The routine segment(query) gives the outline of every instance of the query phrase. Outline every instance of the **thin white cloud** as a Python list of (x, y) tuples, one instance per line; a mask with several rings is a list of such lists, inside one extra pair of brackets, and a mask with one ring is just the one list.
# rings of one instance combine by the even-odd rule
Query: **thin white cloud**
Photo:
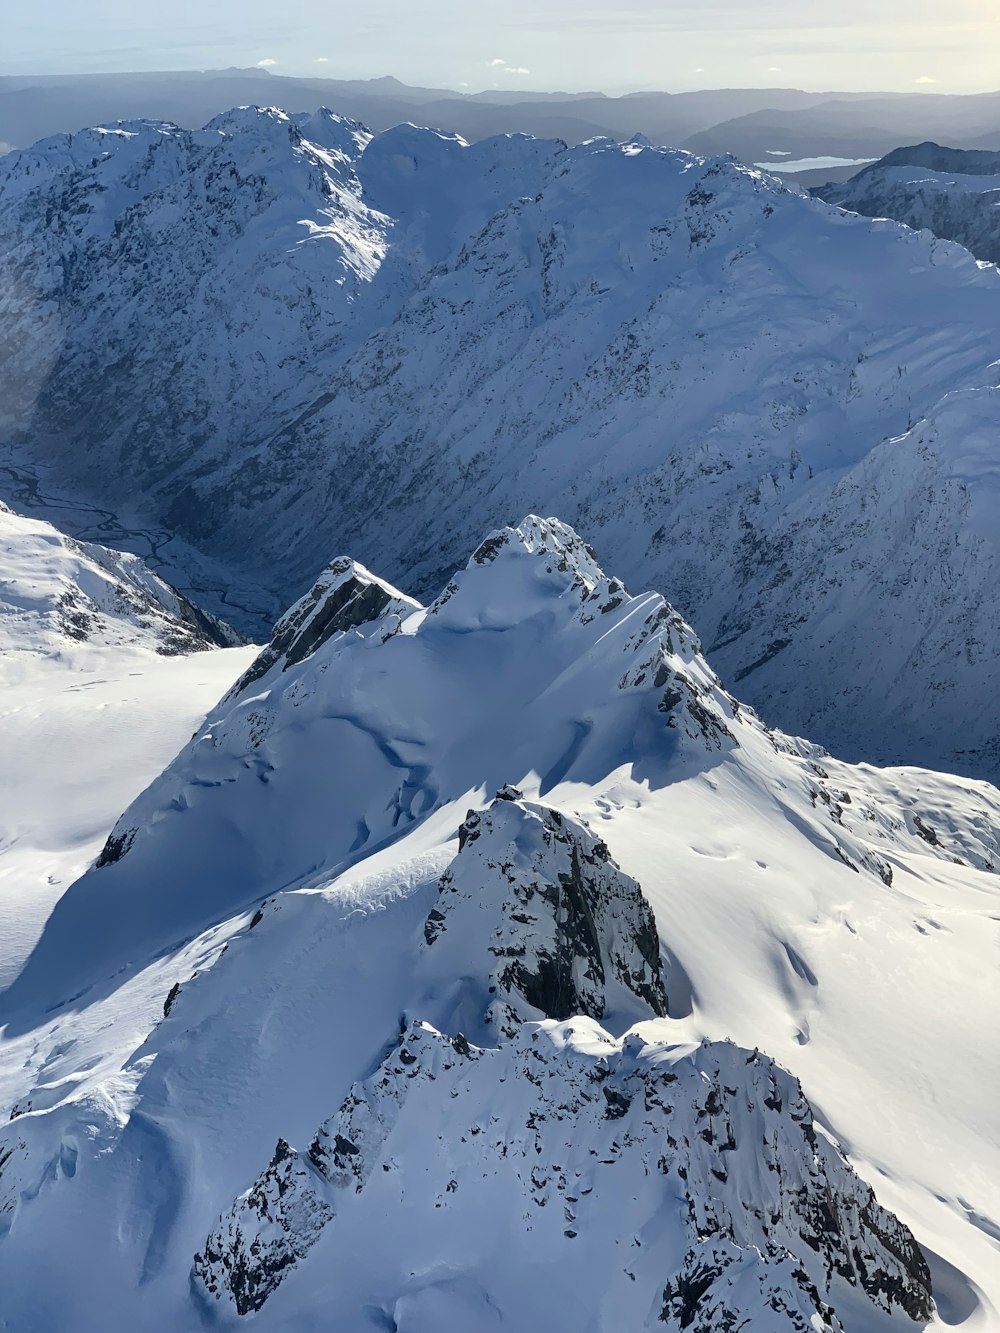
[(328, 57), (316, 57), (313, 63), (328, 63)]
[(772, 73), (778, 73), (782, 72), (781, 67), (773, 66), (769, 66), (767, 72)]
[(278, 62), (272, 58), (264, 58), (255, 63), (257, 68), (269, 68), (275, 66)]
[(530, 70), (522, 66), (512, 66), (505, 60), (501, 58), (494, 58), (486, 62), (487, 68), (494, 69), (507, 75), (525, 76), (529, 74)]
[(937, 79), (926, 75), (922, 75), (914, 79), (914, 84), (934, 84), (938, 82)]

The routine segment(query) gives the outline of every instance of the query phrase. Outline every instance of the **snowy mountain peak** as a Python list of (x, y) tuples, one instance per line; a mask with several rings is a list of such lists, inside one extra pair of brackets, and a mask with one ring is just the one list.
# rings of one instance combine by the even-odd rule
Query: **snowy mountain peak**
[[(941, 1282), (943, 1321), (991, 1281), (992, 1240), (960, 1207), (988, 1219), (995, 1097), (977, 1076), (983, 1043), (966, 1015), (993, 1002), (988, 962), (1000, 859), (1000, 798), (989, 787), (919, 772), (858, 769), (772, 731), (724, 692), (687, 625), (658, 594), (630, 595), (565, 524), (534, 518), (492, 534), (429, 611), (349, 559), (336, 560), (279, 625), (256, 680), (224, 698), (169, 767), (123, 814), (97, 863), (64, 891), (0, 1004), (5, 1050), (0, 1096), (13, 1117), (0, 1127), (0, 1265), (18, 1329), (65, 1328), (84, 1266), (105, 1275), (131, 1328), (144, 1333), (254, 1312), (255, 1326), (278, 1333), (309, 1327), (332, 1310), (345, 1328), (490, 1332), (499, 1326), (663, 1333), (884, 1333), (931, 1314), (928, 1271), (912, 1234), (964, 1276)], [(42, 1292), (9, 1276), (44, 1264), (57, 1234), (80, 1261)], [(913, 1032), (928, 1045), (928, 1077), (913, 1079)], [(73, 1326), (98, 1333), (102, 1307)], [(125, 1232), (97, 1224), (109, 1215), (133, 1220)], [(930, 1078), (963, 1100), (926, 1095)]]
[[(885, 1210), (816, 1127), (799, 1083), (767, 1058), (724, 1042), (676, 1046), (654, 1018), (616, 1038), (595, 1020), (614, 1008), (639, 1020), (666, 1012), (654, 918), (640, 890), (584, 825), (505, 786), (485, 811), (469, 813), (424, 929), (426, 951), (439, 973), (419, 972), (424, 995), (448, 1009), (445, 1031), (419, 1018), (402, 1021), (399, 1038), (372, 1075), (354, 1084), (339, 1109), (301, 1150), (281, 1138), (267, 1167), (219, 1221), (194, 1259), (196, 1288), (242, 1315), (262, 1311), (282, 1287), (288, 1300), (278, 1320), (306, 1301), (319, 1272), (338, 1289), (345, 1309), (375, 1297), (388, 1327), (483, 1327), (484, 1309), (516, 1310), (517, 1265), (491, 1263), (487, 1278), (475, 1256), (495, 1252), (495, 1227), (514, 1201), (524, 1221), (507, 1232), (507, 1244), (559, 1262), (561, 1302), (586, 1301), (587, 1283), (598, 1277), (608, 1307), (603, 1328), (719, 1330), (744, 1319), (763, 1333), (844, 1333), (853, 1323), (837, 1309), (901, 1312), (922, 1324), (932, 1312), (929, 1271), (910, 1232)], [(400, 1285), (404, 1271), (426, 1273), (426, 1245), (448, 1256), (448, 1281)], [(382, 1255), (342, 1283), (329, 1272), (349, 1233), (354, 1255)], [(615, 1256), (610, 1232), (633, 1237), (631, 1248)], [(546, 1297), (531, 1291), (535, 1319)]]
[(204, 140), (216, 135), (238, 142), (244, 152), (251, 146), (282, 149), (287, 140), (294, 148), (302, 148), (315, 154), (328, 166), (342, 167), (355, 163), (373, 136), (363, 125), (323, 107), (314, 112), (287, 113), (279, 107), (250, 105), (234, 108), (215, 117), (199, 136)]
[(248, 105), (235, 107), (221, 113), (208, 122), (204, 129), (208, 132), (214, 131), (230, 135), (256, 134), (261, 132), (268, 133), (272, 126), (284, 129), (293, 124), (293, 117), (277, 106)]
[(459, 829), (459, 853), (439, 883), (439, 899), (425, 922), (424, 936), (435, 966), (450, 980), (467, 972), (470, 959), (494, 959), (486, 980), (485, 1004), (473, 1010), (464, 996), (465, 1015), (454, 1026), (477, 1039), (484, 1020), (509, 1037), (525, 1019), (585, 1014), (600, 1019), (610, 1012), (637, 1020), (667, 1013), (655, 921), (637, 883), (618, 869), (607, 848), (585, 825), (546, 806), (524, 801), (517, 789), (505, 787), (485, 811), (471, 811)]
[[(537, 604), (539, 594), (571, 593), (583, 601), (590, 599), (620, 605), (626, 591), (622, 583), (605, 575), (594, 552), (569, 526), (556, 519), (528, 515), (517, 525), (492, 531), (477, 547), (463, 571), (457, 573), (429, 608), (429, 615), (439, 617), (458, 592), (463, 615), (473, 612), (498, 627), (506, 617), (523, 618), (525, 604)], [(445, 613), (449, 621), (458, 612), (454, 605)]]
[(362, 125), (323, 106), (314, 112), (304, 112), (293, 114), (291, 120), (306, 141), (329, 152), (341, 154), (351, 160), (358, 159), (372, 138), (371, 132)]
[(17, 515), (0, 502), (0, 652), (58, 657), (76, 643), (110, 646), (135, 645), (166, 655), (240, 643), (239, 636), (222, 622), (198, 608), (148, 568), (139, 557), (67, 537), (46, 522)]
[(464, 570), (457, 574), (428, 609), (428, 616), (453, 628), (502, 628), (519, 624), (537, 614), (545, 621), (552, 615), (553, 601), (574, 608), (569, 613), (581, 628), (603, 621), (612, 634), (587, 632), (594, 643), (588, 652), (581, 647), (582, 671), (595, 659), (619, 667), (618, 689), (658, 690), (658, 706), (672, 728), (713, 749), (737, 740), (729, 725), (738, 707), (703, 657), (700, 641), (689, 625), (657, 593), (633, 597), (620, 580), (604, 572), (593, 549), (569, 525), (557, 519), (527, 515), (518, 525), (494, 531), (478, 546)]
[[(818, 1135), (799, 1084), (767, 1058), (725, 1043), (672, 1046), (653, 1022), (617, 1041), (594, 1021), (579, 1017), (564, 1023), (525, 1024), (508, 1043), (488, 1049), (416, 1021), (371, 1077), (354, 1085), (340, 1109), (301, 1151), (281, 1140), (268, 1167), (222, 1218), (194, 1260), (195, 1282), (242, 1316), (261, 1309), (287, 1283), (284, 1317), (303, 1306), (321, 1271), (347, 1309), (375, 1298), (389, 1328), (491, 1328), (490, 1310), (502, 1309), (515, 1327), (545, 1327), (548, 1303), (557, 1302), (561, 1327), (708, 1332), (748, 1325), (761, 1333), (845, 1333), (878, 1311), (900, 1312), (923, 1324), (932, 1312), (929, 1272), (910, 1232), (877, 1203), (837, 1151)], [(531, 1287), (525, 1308), (524, 1263), (552, 1263), (560, 1282)], [(348, 1235), (351, 1254), (367, 1256), (361, 1270), (340, 1278)], [(430, 1256), (448, 1255), (447, 1277)], [(512, 1200), (523, 1221), (510, 1228)], [(487, 1274), (479, 1256), (492, 1255)]]
[[(696, 635), (658, 594), (631, 596), (620, 581), (603, 573), (593, 552), (571, 528), (557, 520), (529, 516), (519, 525), (492, 533), (428, 609), (347, 557), (336, 560), (276, 626), (270, 642), (171, 769), (118, 822), (101, 862), (102, 869), (125, 856), (150, 855), (165, 827), (160, 814), (196, 806), (203, 815), (243, 791), (250, 803), (234, 813), (242, 827), (251, 806), (279, 807), (301, 831), (286, 843), (291, 877), (360, 854), (433, 811), (482, 787), (529, 779), (539, 793), (595, 761), (603, 771), (628, 757), (617, 730), (641, 735), (652, 753), (690, 753), (693, 761), (736, 743), (737, 707), (703, 658)], [(317, 774), (355, 751), (376, 785), (359, 810), (312, 810), (313, 801), (294, 797), (295, 815), (278, 794), (290, 782), (297, 787), (305, 751), (298, 741), (303, 726), (315, 735)], [(228, 886), (250, 893), (262, 870), (253, 867), (256, 815), (246, 827), (243, 842), (249, 879), (229, 877), (195, 905), (200, 910)], [(332, 726), (341, 737), (341, 751), (329, 753), (317, 738)]]
[(597, 561), (596, 554), (569, 525), (555, 518), (541, 518), (535, 515), (528, 515), (514, 528), (505, 528), (490, 534), (471, 556), (470, 564), (482, 565), (493, 562), (505, 549), (521, 547), (530, 554), (537, 554), (552, 558), (560, 572), (568, 572), (589, 591), (607, 578)]
[(233, 695), (237, 696), (280, 664), (282, 672), (311, 656), (332, 637), (372, 626), (376, 621), (397, 628), (402, 616), (421, 609), (420, 604), (349, 558), (344, 556), (333, 561), (304, 596), (276, 623), (269, 643), (234, 688)]
[[(615, 792), (626, 774), (656, 791), (720, 768), (784, 818), (787, 798), (820, 857), (886, 886), (894, 873), (885, 853), (899, 847), (991, 868), (1000, 858), (1000, 827), (985, 789), (951, 814), (943, 797), (903, 813), (861, 770), (840, 771), (816, 749), (776, 735), (725, 690), (686, 623), (657, 593), (633, 595), (604, 572), (573, 530), (556, 521), (534, 519), (492, 535), (428, 610), (348, 558), (337, 560), (277, 626), (271, 643), (171, 765), (120, 817), (95, 868), (62, 901), (43, 951), (54, 948), (66, 975), (83, 983), (122, 954), (133, 959), (255, 903), (276, 887), (322, 886), (425, 825), (454, 838), (468, 811), (511, 782), (532, 801), (560, 790), (572, 810), (576, 793)], [(83, 956), (74, 948), (75, 920), (94, 921), (103, 920), (102, 950)]]

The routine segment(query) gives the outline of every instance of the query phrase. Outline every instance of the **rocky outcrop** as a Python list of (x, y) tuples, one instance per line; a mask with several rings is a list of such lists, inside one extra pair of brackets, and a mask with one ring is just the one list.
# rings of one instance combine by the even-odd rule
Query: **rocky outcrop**
[(618, 868), (605, 845), (580, 822), (547, 807), (524, 802), (516, 789), (505, 788), (486, 811), (470, 813), (459, 830), (459, 854), (440, 881), (438, 899), (425, 924), (424, 937), (443, 975), (462, 975), (470, 959), (490, 960), (484, 977), (490, 1020), (507, 1037), (526, 1019), (564, 1019), (580, 1014), (601, 1019), (609, 1009), (630, 1011), (634, 1019), (667, 1014), (668, 1006), (662, 980), (658, 938), (653, 914), (637, 883)]
[[(656, 1313), (621, 1328), (714, 1331), (748, 1326), (763, 1333), (845, 1333), (835, 1307), (851, 1288), (878, 1309), (925, 1321), (932, 1311), (928, 1269), (909, 1231), (884, 1209), (815, 1125), (799, 1083), (765, 1056), (723, 1042), (677, 1047), (651, 1021), (616, 1040), (597, 1020), (612, 1014), (650, 1020), (667, 1012), (655, 922), (642, 893), (585, 826), (508, 788), (460, 826), (459, 849), (424, 925), (425, 962), (446, 985), (457, 980), (477, 998), (464, 1011), (491, 1044), (411, 1020), (373, 1075), (354, 1085), (340, 1109), (301, 1150), (281, 1140), (269, 1165), (219, 1222), (194, 1260), (194, 1278), (206, 1294), (244, 1315), (258, 1310), (325, 1236), (348, 1230), (359, 1254), (378, 1247), (388, 1224), (412, 1274), (448, 1247), (449, 1270), (460, 1273), (488, 1243), (489, 1218), (504, 1217), (512, 1245), (557, 1246), (568, 1293), (600, 1271), (603, 1281), (639, 1284), (638, 1305)], [(645, 1259), (616, 1249), (617, 1237), (652, 1234), (656, 1248)], [(443, 1241), (438, 1230), (458, 1208), (464, 1239)], [(489, 1307), (504, 1310), (505, 1291), (488, 1291)], [(379, 1278), (389, 1303), (393, 1277)]]
[(240, 1315), (258, 1311), (289, 1269), (307, 1254), (333, 1213), (318, 1191), (321, 1187), (316, 1168), (307, 1157), (293, 1151), (285, 1141), (280, 1139), (269, 1166), (243, 1200), (227, 1225), (209, 1237), (202, 1252), (196, 1256), (194, 1272), (213, 1296), (225, 1290)]
[[(912, 1237), (874, 1198), (834, 1148), (817, 1132), (797, 1082), (765, 1057), (725, 1043), (677, 1048), (631, 1034), (617, 1043), (593, 1021), (579, 1019), (563, 1024), (524, 1025), (510, 1042), (485, 1050), (416, 1022), (370, 1080), (359, 1083), (305, 1151), (293, 1152), (283, 1142), (259, 1180), (222, 1220), (195, 1260), (195, 1276), (207, 1292), (245, 1314), (258, 1309), (328, 1229), (333, 1237), (344, 1227), (361, 1246), (380, 1216), (365, 1196), (384, 1182), (422, 1227), (406, 1231), (407, 1266), (419, 1265), (425, 1231), (432, 1244), (442, 1211), (462, 1208), (467, 1193), (476, 1199), (463, 1221), (473, 1235), (489, 1225), (482, 1212), (519, 1202), (523, 1227), (541, 1248), (561, 1237), (561, 1269), (569, 1291), (595, 1264), (608, 1277), (644, 1283), (657, 1317), (632, 1328), (711, 1331), (742, 1326), (785, 1333), (842, 1332), (835, 1306), (852, 1289), (882, 1311), (900, 1311), (920, 1323), (932, 1313), (928, 1269)], [(631, 1246), (616, 1254), (610, 1236), (639, 1238), (655, 1216), (667, 1241), (645, 1260)]]
[(276, 623), (270, 641), (233, 688), (230, 697), (236, 697), (278, 665), (284, 670), (310, 657), (321, 645), (332, 637), (384, 617), (403, 615), (420, 608), (420, 604), (375, 576), (362, 566), (347, 557), (334, 560), (320, 576), (309, 591)]

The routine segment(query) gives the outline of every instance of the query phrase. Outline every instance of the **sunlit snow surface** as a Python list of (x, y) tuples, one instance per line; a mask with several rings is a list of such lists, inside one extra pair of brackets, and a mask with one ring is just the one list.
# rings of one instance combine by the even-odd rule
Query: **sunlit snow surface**
[[(81, 533), (123, 531), (171, 578), (254, 635), (300, 593), (334, 550), (346, 550), (407, 590), (430, 597), (486, 531), (529, 511), (560, 514), (586, 532), (610, 567), (637, 587), (662, 587), (696, 625), (728, 681), (784, 728), (804, 732), (847, 757), (912, 762), (995, 778), (998, 771), (997, 581), (996, 506), (1000, 276), (958, 246), (888, 221), (859, 218), (784, 188), (775, 174), (643, 143), (597, 139), (573, 146), (513, 134), (475, 143), (407, 124), (376, 135), (332, 114), (237, 108), (195, 132), (152, 121), (54, 138), (0, 160), (0, 472), (51, 518), (55, 502)], [(938, 211), (933, 191), (912, 220), (931, 226)], [(961, 210), (988, 199), (961, 194)]]
[[(191, 1282), (192, 1255), (271, 1158), (278, 1137), (301, 1149), (395, 1044), (402, 1020), (448, 1028), (462, 987), (427, 972), (422, 934), (463, 818), (505, 784), (588, 823), (654, 906), (672, 1017), (643, 1026), (644, 1039), (677, 1044), (724, 1038), (765, 1052), (799, 1077), (825, 1130), (925, 1247), (935, 1274), (939, 1329), (1000, 1330), (1000, 1053), (996, 1047), (1000, 795), (990, 786), (919, 771), (854, 768), (771, 732), (721, 688), (690, 629), (654, 594), (629, 595), (562, 525), (534, 519), (490, 538), (426, 611), (346, 561), (325, 591), (351, 580), (383, 610), (320, 643), (299, 661), (279, 657), (215, 708), (180, 755), (118, 821), (105, 866), (46, 890), (52, 908), (30, 957), (23, 955), (47, 912), (29, 892), (11, 922), (16, 976), (3, 998), (0, 1103), (15, 1114), (0, 1143), (10, 1153), (0, 1185), (2, 1317), (19, 1333), (191, 1330), (225, 1317)], [(252, 1322), (262, 1330), (379, 1329), (394, 1308), (402, 1330), (493, 1329), (506, 1317), (490, 1294), (513, 1290), (515, 1252), (498, 1241), (484, 1262), (475, 1210), (449, 1229), (447, 1293), (437, 1270), (415, 1281), (408, 1227), (420, 1226), (418, 1208), (359, 1223), (358, 1244), (330, 1262), (308, 1254)], [(112, 794), (123, 805), (198, 714), (249, 662), (245, 650), (187, 659), (105, 727), (100, 714), (73, 713), (104, 774), (140, 740), (152, 767), (125, 771)], [(39, 813), (26, 874), (71, 877), (95, 851), (112, 815), (96, 803), (85, 832), (51, 824), (69, 852), (49, 858)], [(21, 751), (26, 783), (67, 782), (57, 766), (81, 767), (79, 732), (46, 761), (30, 739), (59, 733), (59, 695), (52, 711), (25, 728)], [(615, 1247), (635, 1201), (614, 1191), (591, 1223)], [(529, 1279), (551, 1302), (574, 1260), (551, 1251)], [(413, 1122), (399, 1149), (416, 1172), (425, 1134), (449, 1134), (449, 1124)], [(871, 1333), (885, 1321), (860, 1307), (841, 1310), (848, 1333)], [(623, 1333), (614, 1308), (593, 1309), (594, 1333)], [(64, 665), (66, 691), (87, 682), (86, 661)], [(378, 1279), (382, 1313), (352, 1304)], [(117, 679), (130, 679), (131, 651), (120, 653)]]
[(252, 654), (252, 648), (209, 651), (203, 628), (185, 617), (180, 599), (136, 558), (70, 541), (48, 524), (13, 514), (0, 505), (0, 939), (0, 984), (8, 985), (31, 949), (53, 904), (95, 857), (117, 815), (177, 751)]

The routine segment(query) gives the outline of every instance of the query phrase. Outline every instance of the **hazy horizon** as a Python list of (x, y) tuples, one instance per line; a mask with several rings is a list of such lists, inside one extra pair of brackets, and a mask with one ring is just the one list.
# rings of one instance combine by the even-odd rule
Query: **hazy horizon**
[(749, 18), (747, 6), (719, 0), (670, 5), (637, 0), (619, 11), (591, 0), (555, 0), (544, 10), (513, 0), (501, 21), (488, 22), (451, 0), (430, 0), (417, 11), (402, 0), (387, 0), (347, 13), (315, 0), (300, 0), (292, 21), (275, 22), (274, 6), (261, 0), (215, 4), (208, 19), (203, 4), (180, 0), (160, 17), (137, 23), (134, 8), (115, 3), (84, 10), (70, 0), (50, 0), (43, 20), (22, 13), (5, 19), (0, 74), (34, 76), (258, 67), (283, 76), (365, 79), (390, 73), (407, 84), (467, 91), (600, 91), (613, 95), (636, 91), (734, 87), (795, 87), (807, 90), (972, 93), (997, 89), (1000, 19), (989, 0), (954, 0), (946, 14), (926, 0), (844, 0), (836, 7), (807, 0), (762, 0)]

